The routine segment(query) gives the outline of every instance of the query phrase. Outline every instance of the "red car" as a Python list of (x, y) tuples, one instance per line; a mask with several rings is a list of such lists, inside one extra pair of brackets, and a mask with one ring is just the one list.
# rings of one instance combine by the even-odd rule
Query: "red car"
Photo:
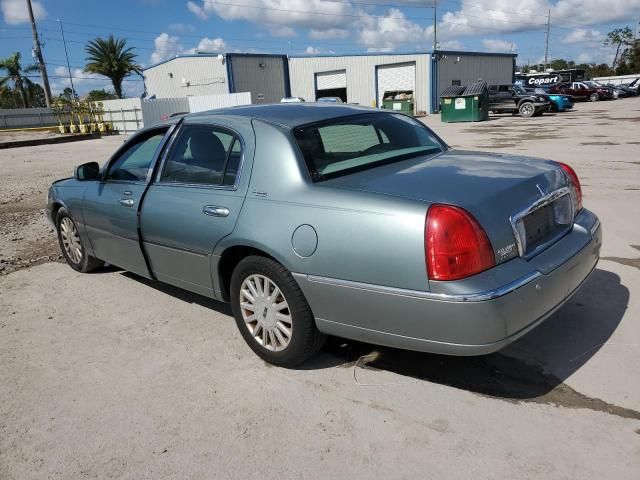
[(594, 87), (582, 82), (570, 82), (566, 83), (562, 83), (549, 87), (549, 93), (558, 93), (572, 96), (577, 100), (588, 100), (592, 101), (605, 100), (609, 100), (613, 99), (613, 94), (612, 89), (605, 87)]

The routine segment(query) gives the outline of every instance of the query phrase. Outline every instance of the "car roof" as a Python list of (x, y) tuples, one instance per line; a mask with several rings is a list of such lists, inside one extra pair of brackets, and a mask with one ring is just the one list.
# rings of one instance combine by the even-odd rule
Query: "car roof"
[(330, 119), (368, 113), (383, 113), (383, 110), (351, 105), (328, 103), (316, 103), (307, 102), (303, 103), (283, 103), (240, 106), (225, 108), (190, 114), (184, 117), (191, 119), (196, 118), (200, 121), (209, 121), (215, 122), (217, 116), (223, 115), (256, 119), (281, 126), (290, 129), (303, 125)]

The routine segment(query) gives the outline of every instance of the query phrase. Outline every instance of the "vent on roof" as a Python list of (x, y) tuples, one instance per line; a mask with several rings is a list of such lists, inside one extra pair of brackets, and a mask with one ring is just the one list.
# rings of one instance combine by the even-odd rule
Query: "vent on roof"
[(478, 81), (466, 87), (464, 91), (463, 95), (478, 95), (487, 92), (488, 88), (487, 86), (487, 82), (483, 81)]
[(460, 95), (465, 91), (465, 87), (463, 86), (450, 86), (443, 90), (440, 96), (451, 97)]

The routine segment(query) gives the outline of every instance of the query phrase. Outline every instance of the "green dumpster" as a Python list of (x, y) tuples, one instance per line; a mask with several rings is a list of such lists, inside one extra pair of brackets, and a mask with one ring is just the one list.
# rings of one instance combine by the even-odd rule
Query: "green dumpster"
[(441, 95), (441, 122), (449, 122), (483, 121), (488, 119), (488, 91), (486, 82), (477, 82), (466, 87), (455, 86), (445, 89)]
[(385, 91), (383, 95), (383, 103), (382, 108), (401, 112), (410, 115), (414, 115), (414, 100), (413, 91)]

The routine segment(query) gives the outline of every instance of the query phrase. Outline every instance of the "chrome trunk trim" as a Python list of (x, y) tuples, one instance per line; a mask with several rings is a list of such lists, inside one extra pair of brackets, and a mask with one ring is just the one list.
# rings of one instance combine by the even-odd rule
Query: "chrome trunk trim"
[[(528, 215), (537, 210), (555, 201), (564, 196), (570, 196), (572, 191), (567, 187), (562, 187), (542, 197), (525, 209), (513, 215), (509, 219), (514, 235), (520, 258), (521, 257), (529, 258), (556, 240), (556, 238), (539, 246), (533, 251), (525, 255), (526, 245), (525, 241), (522, 237), (522, 232), (520, 232), (520, 227), (524, 228), (521, 221)], [(571, 228), (576, 213), (573, 209), (573, 204), (570, 199), (570, 203), (572, 210), (571, 215), (572, 221), (567, 225)]]

